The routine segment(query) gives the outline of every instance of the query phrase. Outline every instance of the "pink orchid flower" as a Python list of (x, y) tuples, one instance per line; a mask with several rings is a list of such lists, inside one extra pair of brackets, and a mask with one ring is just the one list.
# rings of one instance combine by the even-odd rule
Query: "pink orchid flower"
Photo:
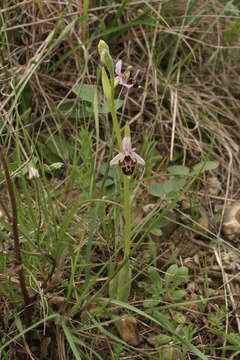
[(130, 175), (133, 173), (136, 162), (137, 163), (143, 166), (145, 165), (145, 163), (144, 159), (135, 152), (135, 148), (131, 148), (131, 138), (129, 137), (124, 137), (122, 141), (122, 145), (123, 151), (118, 153), (110, 162), (110, 166), (115, 165), (120, 165), (122, 168), (124, 174), (126, 175)]
[(129, 88), (133, 87), (133, 84), (127, 84), (127, 78), (125, 73), (123, 72), (122, 71), (122, 60), (120, 60), (116, 63), (115, 70), (116, 75), (115, 80), (116, 80), (120, 83), (119, 84), (127, 88)]

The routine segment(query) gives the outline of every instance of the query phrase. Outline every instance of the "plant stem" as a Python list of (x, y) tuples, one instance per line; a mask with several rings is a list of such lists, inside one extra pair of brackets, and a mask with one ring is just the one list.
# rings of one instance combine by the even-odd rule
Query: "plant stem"
[[(111, 74), (110, 67), (110, 65), (108, 69), (109, 73), (109, 76), (107, 73), (104, 66), (102, 68), (101, 76), (103, 91), (109, 107), (109, 109), (111, 113), (113, 123), (113, 127), (115, 135), (117, 139), (118, 146), (120, 153), (122, 150), (122, 140), (119, 122), (118, 122), (116, 110), (114, 100), (114, 81), (113, 74)], [(110, 62), (111, 64), (111, 59)]]
[[(131, 272), (128, 260), (130, 254), (131, 242), (131, 215), (130, 192), (130, 177), (123, 175), (124, 186), (123, 201), (125, 225), (124, 227), (123, 242), (124, 257), (123, 261), (126, 261), (126, 264), (124, 264), (117, 276), (113, 285), (112, 291), (110, 287), (110, 293), (114, 293), (111, 296), (115, 293), (116, 298), (123, 301), (127, 301), (130, 293), (131, 287)], [(117, 116), (114, 99), (114, 72), (112, 59), (108, 51), (108, 47), (103, 41), (99, 43), (99, 52), (102, 60), (108, 71), (108, 75), (104, 67), (102, 67), (102, 71), (101, 75), (103, 90), (106, 99), (110, 110), (113, 124), (113, 129), (117, 140), (119, 153), (123, 153), (123, 149), (121, 131)], [(125, 127), (125, 137), (130, 137), (130, 130), (128, 122)], [(115, 244), (116, 247), (116, 241)]]
[[(82, 38), (83, 42), (87, 41), (89, 33), (88, 28), (88, 21), (82, 21)], [(84, 17), (88, 15), (89, 4), (89, 0), (83, 0), (82, 13)]]
[(111, 113), (113, 124), (114, 132), (117, 139), (118, 147), (120, 153), (122, 150), (122, 139), (120, 127), (117, 117), (117, 115), (114, 102), (114, 91), (112, 88), (112, 97), (113, 98), (109, 99), (109, 105)]
[[(129, 187), (130, 185), (130, 177), (123, 175), (124, 183), (124, 197), (123, 201), (124, 211), (125, 226), (124, 231), (124, 259), (128, 257), (130, 252), (131, 236), (131, 218), (130, 197)], [(111, 95), (112, 95), (110, 99), (109, 100), (109, 105), (111, 113), (115, 135), (117, 139), (118, 147), (120, 152), (123, 151), (122, 146), (122, 139), (121, 132), (118, 120), (114, 102), (114, 88), (112, 88)]]
[(18, 217), (16, 199), (15, 197), (13, 185), (5, 157), (1, 148), (0, 153), (0, 159), (2, 163), (4, 171), (8, 192), (11, 204), (12, 210), (12, 215), (11, 219), (12, 227), (12, 231), (14, 242), (14, 249), (16, 260), (17, 273), (18, 273), (21, 290), (24, 301), (25, 306), (27, 307), (25, 315), (26, 325), (30, 326), (31, 322), (31, 314), (32, 310), (29, 306), (31, 302), (31, 298), (30, 297), (26, 286), (24, 273), (21, 255), (21, 251), (20, 246), (18, 230)]
[(131, 239), (131, 214), (130, 195), (130, 177), (125, 175), (124, 176), (124, 216), (125, 220), (124, 237), (124, 258), (128, 257), (130, 253)]

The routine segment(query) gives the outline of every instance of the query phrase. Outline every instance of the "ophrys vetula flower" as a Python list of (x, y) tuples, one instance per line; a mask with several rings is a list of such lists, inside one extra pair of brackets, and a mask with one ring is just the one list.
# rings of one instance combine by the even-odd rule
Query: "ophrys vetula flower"
[(122, 152), (120, 152), (111, 160), (110, 165), (120, 165), (124, 174), (127, 175), (132, 175), (136, 164), (137, 163), (143, 166), (145, 165), (145, 163), (144, 159), (135, 152), (135, 148), (131, 148), (131, 138), (129, 137), (124, 137), (122, 141)]

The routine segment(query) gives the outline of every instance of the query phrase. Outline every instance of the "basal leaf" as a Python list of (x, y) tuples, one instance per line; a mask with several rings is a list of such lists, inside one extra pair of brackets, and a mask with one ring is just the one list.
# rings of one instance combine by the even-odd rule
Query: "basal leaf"
[(185, 185), (186, 181), (186, 179), (178, 177), (175, 177), (171, 179), (166, 181), (162, 184), (152, 184), (147, 187), (149, 194), (162, 198), (170, 197), (171, 198), (175, 196), (176, 196), (176, 194), (181, 188), (181, 187)]
[[(83, 84), (78, 84), (80, 85), (76, 85), (72, 90), (76, 95), (84, 101), (87, 101), (93, 103), (94, 99), (94, 94), (96, 86), (95, 85)], [(101, 94), (98, 90), (98, 98), (101, 99)]]
[(174, 175), (189, 175), (190, 172), (188, 167), (179, 165), (173, 165), (175, 166), (171, 166), (167, 168), (168, 172), (169, 172)]
[(215, 161), (208, 161), (204, 162), (204, 161), (197, 164), (193, 167), (195, 173), (196, 172), (203, 172), (207, 170), (212, 170), (216, 169), (219, 165), (219, 162)]

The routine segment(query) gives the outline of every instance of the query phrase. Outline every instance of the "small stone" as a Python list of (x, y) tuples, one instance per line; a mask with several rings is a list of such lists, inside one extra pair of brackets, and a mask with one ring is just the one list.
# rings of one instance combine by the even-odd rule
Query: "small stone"
[(138, 346), (140, 343), (140, 338), (139, 333), (137, 327), (137, 322), (135, 318), (133, 317), (127, 317), (122, 319), (121, 319), (116, 322), (116, 325), (118, 329), (123, 340), (127, 342), (129, 344), (134, 346)]
[(237, 201), (232, 204), (226, 206), (223, 219), (223, 231), (226, 236), (229, 240), (234, 240), (240, 233), (240, 201)]
[(221, 190), (221, 184), (217, 177), (216, 176), (212, 176), (207, 178), (207, 189), (209, 194), (212, 195), (216, 195), (214, 196), (218, 195)]

